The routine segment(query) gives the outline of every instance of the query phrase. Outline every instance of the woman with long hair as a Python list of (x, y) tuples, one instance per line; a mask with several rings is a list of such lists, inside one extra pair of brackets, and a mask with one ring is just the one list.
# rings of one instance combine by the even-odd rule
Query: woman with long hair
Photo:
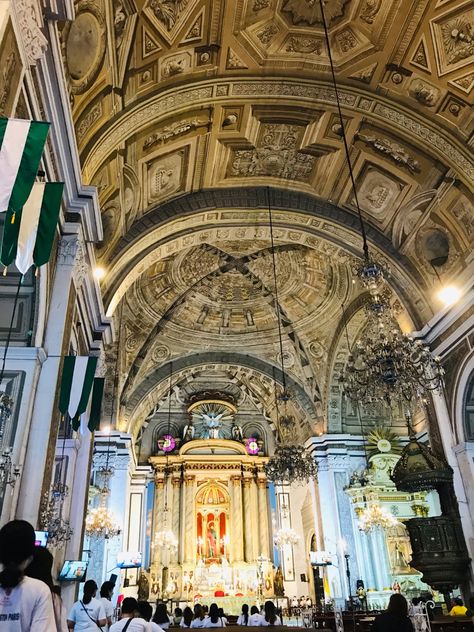
[(250, 610), (250, 614), (248, 622), (249, 627), (250, 626), (258, 626), (262, 625), (262, 622), (263, 618), (259, 611), (258, 607), (255, 605), (253, 605)]
[(188, 606), (184, 608), (182, 617), (180, 623), (180, 627), (185, 628), (190, 628), (193, 620), (193, 610)]
[(242, 607), (241, 613), (238, 618), (237, 621), (237, 625), (241, 625), (245, 626), (249, 625), (248, 620), (249, 622), (249, 605), (247, 604), (243, 604)]
[(395, 593), (391, 595), (387, 609), (376, 618), (372, 626), (372, 632), (414, 632), (413, 624), (412, 623), (408, 616), (408, 604), (404, 596), (399, 593)]
[(102, 602), (95, 598), (98, 588), (97, 583), (93, 580), (89, 580), (85, 582), (83, 592), (83, 598), (75, 602), (70, 611), (67, 619), (68, 629), (77, 632), (96, 632), (106, 625), (106, 614)]
[(167, 630), (169, 628), (171, 621), (169, 616), (167, 610), (166, 604), (162, 602), (157, 602), (156, 609), (152, 621), (160, 626), (163, 630)]
[(25, 569), (32, 560), (35, 547), (35, 533), (33, 527), (28, 522), (21, 520), (14, 520), (4, 525), (0, 531), (0, 563), (3, 568), (0, 574), (0, 621), (6, 622), (4, 629), (10, 632), (34, 632), (42, 630), (54, 631), (56, 627), (50, 588), (43, 582), (25, 575)]
[(201, 604), (195, 604), (194, 609), (194, 617), (191, 624), (190, 628), (201, 628), (205, 627), (204, 623), (206, 619), (203, 608)]
[(54, 585), (52, 577), (53, 557), (51, 553), (44, 547), (35, 547), (32, 561), (27, 567), (25, 571), (27, 576), (41, 581), (47, 585), (51, 592), (54, 614), (56, 625), (54, 629), (58, 632), (67, 632), (66, 614), (59, 591), (59, 587)]
[(265, 626), (270, 626), (281, 625), (281, 621), (279, 616), (277, 615), (276, 610), (275, 604), (271, 601), (266, 601), (264, 605), (264, 615), (262, 618), (260, 625)]
[(213, 627), (225, 627), (225, 623), (224, 618), (220, 615), (218, 607), (216, 603), (212, 603), (209, 609), (209, 615), (205, 620), (204, 627), (208, 628)]

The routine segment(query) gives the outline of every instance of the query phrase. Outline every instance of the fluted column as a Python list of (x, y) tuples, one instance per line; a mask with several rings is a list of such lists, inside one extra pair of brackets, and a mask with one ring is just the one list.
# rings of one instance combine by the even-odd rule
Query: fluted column
[(255, 560), (254, 556), (254, 547), (253, 543), (254, 535), (254, 521), (256, 514), (252, 514), (252, 506), (251, 489), (252, 479), (251, 475), (245, 475), (243, 481), (243, 493), (244, 505), (243, 509), (244, 525), (245, 560), (247, 562), (251, 562)]
[[(154, 542), (156, 533), (162, 530), (164, 511), (164, 492), (165, 480), (163, 472), (155, 472), (155, 496), (154, 503), (153, 522), (152, 545)], [(162, 552), (160, 547), (153, 546), (153, 564), (159, 564), (162, 562)]]
[(260, 554), (259, 531), (257, 522), (259, 514), (258, 505), (258, 492), (256, 479), (253, 476), (250, 483), (250, 506), (251, 508), (250, 513), (252, 520), (251, 528), (252, 534), (252, 561), (256, 561)]
[[(172, 486), (171, 513), (171, 528), (175, 536), (180, 540), (180, 517), (181, 497), (181, 477), (176, 475), (171, 478)], [(171, 563), (178, 563), (178, 561), (181, 557), (180, 548), (182, 545), (181, 540), (179, 543), (178, 549), (171, 554)]]
[(196, 479), (194, 475), (189, 474), (185, 474), (185, 495), (184, 518), (184, 562), (190, 564), (195, 561), (195, 557), (194, 553), (196, 544), (194, 535), (195, 531), (194, 526), (194, 504), (196, 489)]
[(235, 542), (235, 561), (240, 562), (244, 560), (243, 522), (242, 491), (242, 479), (240, 475), (232, 476), (234, 505), (234, 509), (231, 508), (233, 514), (235, 514), (235, 530), (234, 534)]
[(268, 505), (267, 496), (266, 479), (264, 475), (260, 475), (257, 480), (258, 488), (258, 510), (259, 532), (260, 555), (268, 558), (270, 557), (269, 536), (268, 513)]

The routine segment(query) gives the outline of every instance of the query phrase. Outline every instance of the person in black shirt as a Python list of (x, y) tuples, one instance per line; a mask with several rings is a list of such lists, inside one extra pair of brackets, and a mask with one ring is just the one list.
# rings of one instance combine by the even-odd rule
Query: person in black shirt
[(388, 606), (386, 611), (379, 615), (374, 622), (372, 626), (372, 632), (414, 632), (413, 624), (412, 623), (408, 616), (408, 605), (406, 599), (399, 592), (391, 595)]

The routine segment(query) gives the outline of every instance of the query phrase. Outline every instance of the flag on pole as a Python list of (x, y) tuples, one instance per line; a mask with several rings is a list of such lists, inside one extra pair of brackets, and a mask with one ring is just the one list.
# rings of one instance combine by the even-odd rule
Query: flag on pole
[(40, 121), (0, 118), (0, 213), (12, 209), (10, 221), (15, 221), (15, 213), (23, 207), (29, 196), (35, 180), (49, 129), (50, 123)]
[(105, 378), (94, 378), (94, 382), (92, 394), (91, 406), (89, 419), (88, 423), (88, 427), (91, 432), (98, 430), (100, 426), (101, 416), (101, 412), (104, 388)]
[[(0, 262), (7, 267), (14, 259), (17, 269), (25, 275), (32, 265), (39, 267), (49, 261), (51, 251), (60, 210), (64, 183), (53, 183), (35, 182), (24, 207), (14, 212), (11, 207), (7, 212), (0, 255)], [(11, 220), (15, 212), (14, 221)]]
[(73, 429), (78, 430), (80, 423), (80, 415), (85, 412), (88, 404), (91, 393), (98, 358), (87, 356), (66, 356), (64, 359), (59, 401), (59, 409), (62, 414), (68, 413), (71, 419)]

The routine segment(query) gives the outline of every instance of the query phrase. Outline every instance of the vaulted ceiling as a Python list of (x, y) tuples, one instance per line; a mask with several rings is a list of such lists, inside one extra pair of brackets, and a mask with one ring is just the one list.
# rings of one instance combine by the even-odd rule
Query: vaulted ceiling
[[(226, 364), (255, 369), (254, 381), (279, 364), (278, 319), (283, 326), (285, 364), (302, 395), (302, 410), (311, 406), (324, 427), (340, 335), (341, 305), (360, 307), (360, 289), (351, 283), (350, 264), (361, 245), (331, 79), (318, 0), (78, 0), (75, 21), (63, 27), (63, 56), (85, 180), (99, 188), (104, 234), (97, 256), (107, 271), (102, 287), (110, 315), (114, 316), (119, 333), (121, 413), (124, 427), (139, 426), (161, 393), (167, 371), (158, 372), (171, 360), (197, 366), (213, 353), (226, 355)], [(474, 237), (474, 210), (469, 200), (474, 186), (474, 163), (472, 149), (474, 78), (474, 11), (470, 0), (328, 0), (325, 5), (354, 172), (372, 249), (391, 265), (393, 297), (405, 328), (422, 326), (440, 306), (434, 297), (438, 272), (445, 280), (456, 277), (470, 262)], [(275, 301), (267, 205), (271, 204), (274, 219), (279, 300)]]

